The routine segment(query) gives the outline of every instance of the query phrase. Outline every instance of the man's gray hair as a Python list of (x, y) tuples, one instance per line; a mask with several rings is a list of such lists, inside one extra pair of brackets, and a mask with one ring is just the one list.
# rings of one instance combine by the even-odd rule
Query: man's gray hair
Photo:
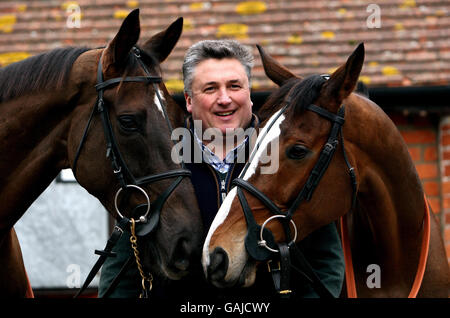
[(251, 70), (253, 66), (254, 58), (250, 48), (234, 40), (205, 40), (196, 43), (189, 48), (186, 53), (182, 69), (183, 73), (184, 91), (190, 96), (192, 96), (192, 82), (196, 66), (203, 61), (211, 58), (216, 59), (233, 58), (238, 60), (244, 66), (250, 86), (251, 78)]

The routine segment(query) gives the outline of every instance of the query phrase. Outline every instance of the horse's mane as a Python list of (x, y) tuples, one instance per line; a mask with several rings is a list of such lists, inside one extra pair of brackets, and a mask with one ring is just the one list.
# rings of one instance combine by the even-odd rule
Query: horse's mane
[(0, 102), (4, 102), (28, 92), (33, 92), (41, 90), (61, 88), (66, 82), (69, 76), (73, 64), (78, 57), (83, 53), (89, 50), (89, 48), (83, 47), (68, 47), (64, 48), (59, 48), (33, 56), (22, 61), (14, 63), (0, 69)]

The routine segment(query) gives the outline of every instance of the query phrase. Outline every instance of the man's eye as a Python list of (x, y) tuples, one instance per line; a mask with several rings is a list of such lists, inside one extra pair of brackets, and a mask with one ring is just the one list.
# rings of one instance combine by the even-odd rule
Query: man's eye
[(129, 115), (121, 115), (123, 116), (119, 116), (118, 119), (120, 126), (122, 129), (128, 132), (134, 132), (139, 131), (140, 127), (139, 122), (135, 116)]
[(213, 92), (214, 91), (214, 87), (206, 87), (204, 90), (204, 92)]

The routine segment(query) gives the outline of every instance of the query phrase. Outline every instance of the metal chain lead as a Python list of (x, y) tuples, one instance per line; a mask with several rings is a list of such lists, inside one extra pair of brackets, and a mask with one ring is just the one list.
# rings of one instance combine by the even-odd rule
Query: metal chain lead
[(151, 273), (147, 276), (144, 272), (139, 255), (139, 252), (137, 246), (137, 237), (135, 233), (135, 220), (132, 218), (130, 219), (131, 225), (130, 224), (131, 229), (131, 233), (130, 240), (132, 249), (133, 249), (136, 262), (138, 270), (142, 279), (142, 293), (140, 294), (140, 298), (146, 298), (148, 297), (148, 293), (152, 290), (152, 285), (153, 277)]

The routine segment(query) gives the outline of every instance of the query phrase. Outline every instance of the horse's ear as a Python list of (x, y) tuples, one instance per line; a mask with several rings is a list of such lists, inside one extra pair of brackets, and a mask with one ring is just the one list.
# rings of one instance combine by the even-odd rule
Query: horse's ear
[(365, 52), (364, 43), (360, 43), (348, 59), (346, 63), (340, 67), (331, 75), (329, 79), (324, 85), (324, 91), (326, 95), (333, 99), (337, 101), (338, 107), (339, 107), (342, 101), (352, 93), (356, 86), (361, 72), (364, 60)]
[(266, 74), (273, 82), (279, 86), (281, 86), (288, 80), (295, 77), (299, 78), (291, 72), (263, 50), (261, 46), (257, 44), (258, 51), (259, 51), (264, 69)]
[(166, 29), (156, 34), (149, 39), (142, 47), (148, 53), (156, 58), (160, 63), (164, 61), (172, 51), (179, 39), (181, 35), (183, 27), (183, 18), (181, 17), (175, 21)]
[(104, 69), (107, 69), (110, 65), (114, 65), (116, 67), (120, 67), (124, 64), (129, 53), (131, 49), (137, 42), (139, 38), (140, 32), (139, 9), (135, 9), (129, 13), (123, 22), (118, 32), (114, 38), (109, 43), (104, 52), (103, 61), (102, 60)]

